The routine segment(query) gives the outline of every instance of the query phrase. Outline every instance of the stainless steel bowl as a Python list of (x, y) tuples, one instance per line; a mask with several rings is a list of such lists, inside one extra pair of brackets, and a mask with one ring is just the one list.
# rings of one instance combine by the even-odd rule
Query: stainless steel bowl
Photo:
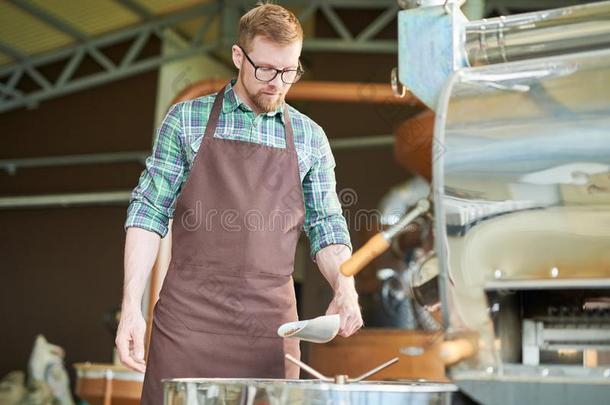
[(457, 388), (454, 384), (421, 382), (382, 382), (370, 381), (348, 384), (339, 384), (323, 382), (316, 380), (247, 379), (172, 379), (164, 381), (164, 405), (286, 405), (290, 404), (319, 405), (350, 405), (381, 404), (385, 405), (412, 404), (422, 405), (435, 404), (448, 404), (457, 393)]

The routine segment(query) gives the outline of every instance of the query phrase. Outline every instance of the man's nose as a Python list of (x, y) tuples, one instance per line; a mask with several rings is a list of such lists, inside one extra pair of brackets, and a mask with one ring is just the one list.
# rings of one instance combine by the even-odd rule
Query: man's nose
[(276, 88), (281, 88), (283, 84), (283, 82), (281, 79), (281, 73), (278, 73), (271, 82), (268, 83), (271, 85), (272, 85)]

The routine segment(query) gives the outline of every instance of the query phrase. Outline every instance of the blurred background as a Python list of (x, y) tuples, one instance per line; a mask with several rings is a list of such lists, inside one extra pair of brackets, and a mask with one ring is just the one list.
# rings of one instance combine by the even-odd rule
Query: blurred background
[[(113, 363), (115, 312), (122, 298), (124, 223), (130, 192), (136, 184), (154, 140), (155, 129), (176, 96), (193, 85), (208, 86), (211, 92), (236, 73), (229, 58), (231, 45), (235, 43), (239, 17), (256, 3), (249, 1), (145, 0), (0, 0), (0, 297), (1, 341), (0, 377), (14, 370), (25, 370), (37, 334), (65, 349), (65, 364), (74, 385), (73, 362)], [(297, 14), (306, 32), (302, 60), (306, 73), (301, 82), (316, 82), (327, 96), (311, 93), (288, 102), (320, 124), (330, 139), (336, 161), (337, 185), (356, 249), (383, 226), (380, 211), (405, 182), (421, 182), (425, 188), (430, 175), (432, 113), (413, 97), (395, 98), (390, 91), (390, 72), (397, 64), (396, 0), (347, 0), (313, 1), (276, 1)], [(420, 230), (414, 239), (372, 263), (357, 279), (367, 327), (392, 330), (425, 329), (409, 309), (388, 301), (383, 288), (390, 273), (378, 273), (379, 269), (399, 267), (405, 256), (429, 242)], [(330, 290), (308, 256), (308, 244), (304, 236), (297, 253), (296, 281), (302, 318), (322, 315), (330, 299)], [(580, 2), (560, 0), (472, 0), (462, 10), (472, 19), (565, 6)], [(444, 374), (440, 365), (429, 373), (442, 379)], [(348, 86), (339, 91), (331, 87), (338, 82)]]

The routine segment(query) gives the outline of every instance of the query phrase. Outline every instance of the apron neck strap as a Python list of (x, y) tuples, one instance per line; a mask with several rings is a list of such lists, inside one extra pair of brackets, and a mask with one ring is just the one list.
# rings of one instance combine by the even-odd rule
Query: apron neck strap
[(217, 126), (218, 120), (222, 107), (226, 85), (225, 85), (216, 95), (206, 128), (203, 139), (205, 140), (207, 139), (211, 140), (213, 137)]
[(284, 101), (283, 112), (283, 117), (284, 121), (285, 133), (286, 149), (295, 149), (294, 137), (293, 130), (287, 104)]

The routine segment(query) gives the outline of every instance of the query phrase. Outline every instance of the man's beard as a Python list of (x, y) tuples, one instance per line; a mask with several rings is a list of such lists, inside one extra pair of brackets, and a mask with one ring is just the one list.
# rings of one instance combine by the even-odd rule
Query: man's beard
[(281, 93), (271, 96), (267, 94), (264, 94), (262, 90), (255, 94), (249, 94), (249, 96), (252, 101), (259, 110), (263, 112), (271, 112), (277, 110), (283, 103), (285, 98), (285, 94)]

